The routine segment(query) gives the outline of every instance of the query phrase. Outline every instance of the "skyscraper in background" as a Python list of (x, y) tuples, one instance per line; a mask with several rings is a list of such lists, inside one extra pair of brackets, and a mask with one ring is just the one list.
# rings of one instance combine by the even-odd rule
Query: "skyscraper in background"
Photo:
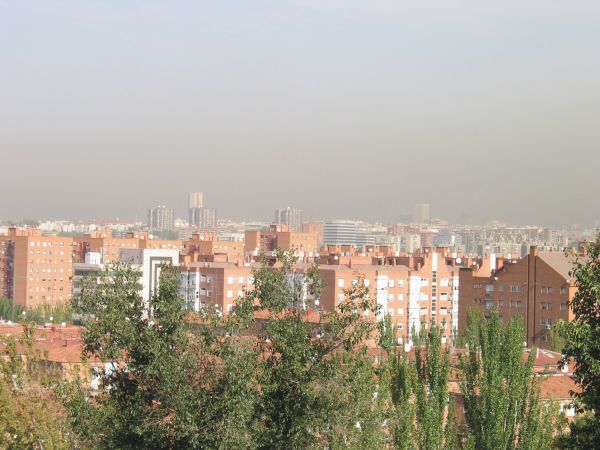
[(190, 208), (189, 213), (189, 225), (192, 227), (197, 227), (200, 229), (213, 229), (217, 227), (217, 210), (214, 208), (200, 207), (198, 208)]
[(189, 194), (188, 209), (196, 208), (200, 208), (204, 206), (203, 201), (203, 192), (192, 192)]
[(426, 203), (419, 203), (414, 206), (413, 213), (413, 223), (422, 224), (429, 222), (430, 218), (430, 205)]
[(148, 209), (148, 228), (154, 230), (166, 231), (173, 230), (174, 226), (174, 214), (173, 209), (169, 208), (165, 206), (159, 206)]
[(203, 192), (192, 192), (189, 194), (188, 209), (188, 219), (190, 227), (196, 227), (202, 229), (214, 229), (217, 225), (217, 210), (214, 208), (210, 208), (204, 207), (203, 196)]
[(288, 207), (280, 209), (276, 209), (275, 212), (274, 222), (277, 224), (283, 224), (289, 226), (291, 231), (300, 231), (303, 220), (303, 211), (299, 209), (292, 208), (288, 206)]

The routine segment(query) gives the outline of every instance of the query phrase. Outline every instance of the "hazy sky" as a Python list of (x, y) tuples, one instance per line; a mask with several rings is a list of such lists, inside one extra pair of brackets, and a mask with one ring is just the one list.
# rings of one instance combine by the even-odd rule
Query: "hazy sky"
[(184, 216), (188, 190), (204, 191), (207, 205), (217, 207), (222, 218), (271, 219), (275, 208), (290, 205), (305, 209), (305, 217), (393, 220), (412, 210), (414, 202), (431, 202), (433, 215), (453, 219), (466, 215), (474, 222), (493, 218), (516, 223), (558, 224), (596, 221), (600, 215), (600, 1), (529, 0), (473, 1), (258, 0), (168, 1), (0, 0), (0, 218), (144, 218), (149, 205), (168, 204)]

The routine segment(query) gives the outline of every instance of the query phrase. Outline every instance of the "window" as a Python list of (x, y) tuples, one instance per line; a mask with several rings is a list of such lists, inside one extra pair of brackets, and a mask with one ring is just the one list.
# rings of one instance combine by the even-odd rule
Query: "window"
[(233, 306), (232, 304), (228, 304), (227, 307), (227, 312), (230, 313), (233, 311)]
[(398, 285), (399, 287), (403, 287), (404, 285), (404, 280), (398, 280)]
[(486, 300), (485, 303), (485, 309), (492, 309), (494, 306), (494, 302), (491, 300)]
[(518, 300), (511, 300), (510, 304), (510, 308), (521, 308), (522, 306), (522, 301)]
[(395, 298), (394, 294), (389, 294), (388, 296), (388, 300), (390, 301), (394, 301), (395, 299)]
[(403, 308), (398, 308), (398, 314), (399, 316), (403, 316), (404, 314)]
[(339, 278), (337, 283), (339, 288), (344, 288), (345, 284), (345, 280), (343, 278)]
[(388, 311), (389, 316), (393, 316), (394, 314), (394, 309), (392, 308), (391, 307)]
[(338, 302), (341, 303), (344, 301), (344, 295), (345, 294), (341, 293), (339, 294), (338, 295)]
[(421, 286), (428, 286), (429, 283), (427, 278), (421, 278)]
[(515, 293), (522, 292), (522, 286), (520, 285), (510, 285), (510, 292), (511, 292)]
[(391, 278), (388, 282), (388, 287), (393, 288), (394, 288), (395, 284), (394, 280), (392, 279)]
[(233, 284), (233, 278), (232, 276), (228, 276), (227, 279), (227, 284), (229, 285)]
[(540, 305), (541, 309), (544, 310), (551, 310), (552, 308), (552, 303), (546, 302), (541, 302)]
[(239, 276), (238, 279), (238, 284), (243, 284), (244, 282), (244, 278), (243, 276)]
[(402, 301), (404, 299), (403, 294), (399, 294), (398, 296), (398, 300)]
[(567, 310), (567, 303), (561, 303), (560, 306), (560, 310), (563, 311)]
[(561, 287), (560, 290), (560, 294), (563, 295), (567, 294), (567, 288), (565, 287)]
[(485, 287), (485, 292), (489, 294), (494, 292), (494, 285), (492, 284), (487, 284)]

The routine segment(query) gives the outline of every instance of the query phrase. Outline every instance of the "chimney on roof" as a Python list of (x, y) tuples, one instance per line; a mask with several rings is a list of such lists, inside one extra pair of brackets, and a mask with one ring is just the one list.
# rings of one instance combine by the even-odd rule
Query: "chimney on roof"
[(530, 252), (529, 252), (531, 256), (538, 256), (537, 246), (533, 245), (531, 245), (530, 248)]

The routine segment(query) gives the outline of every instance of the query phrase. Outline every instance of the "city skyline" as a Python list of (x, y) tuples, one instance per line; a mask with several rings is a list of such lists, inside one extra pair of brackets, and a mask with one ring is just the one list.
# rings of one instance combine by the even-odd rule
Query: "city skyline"
[[(415, 220), (415, 207), (425, 205), (431, 208), (430, 220), (434, 224), (439, 221), (452, 225), (481, 227), (497, 223), (511, 227), (533, 226), (559, 228), (568, 228), (575, 225), (587, 228), (600, 228), (600, 214), (596, 217), (590, 217), (588, 221), (579, 222), (547, 223), (539, 220), (530, 222), (514, 222), (491, 216), (480, 221), (474, 221), (469, 215), (461, 214), (455, 219), (437, 214), (436, 205), (429, 203), (415, 203), (400, 211), (386, 220), (383, 215), (366, 217), (357, 210), (353, 213), (350, 209), (346, 215), (330, 216), (321, 216), (311, 213), (311, 209), (301, 210), (304, 214), (303, 222), (348, 220), (359, 222), (377, 224), (388, 224), (401, 223), (408, 224), (420, 222)], [(63, 215), (10, 217), (0, 215), (0, 224), (6, 223), (21, 224), (30, 221), (44, 222), (49, 221), (64, 221), (73, 222), (77, 221), (90, 222), (98, 221), (103, 222), (117, 221), (147, 223), (149, 209), (153, 208), (160, 203), (155, 201), (153, 206), (140, 207), (139, 211), (132, 215), (122, 215), (110, 214), (93, 216)], [(267, 213), (260, 215), (243, 216), (235, 213), (229, 216), (225, 216), (219, 213), (218, 220), (226, 220), (236, 222), (252, 222), (277, 223), (273, 218), (273, 206)], [(168, 204), (160, 205), (173, 211), (173, 220), (181, 220), (189, 222), (189, 208), (187, 208), (187, 196), (181, 203), (185, 206)], [(202, 207), (201, 210), (221, 211), (221, 207), (215, 208)], [(452, 217), (457, 217), (457, 214), (451, 214)], [(295, 204), (290, 207), (295, 208)]]
[(0, 4), (0, 53), (4, 56), (0, 78), (0, 146), (9, 163), (0, 180), (0, 189), (18, 194), (2, 198), (0, 219), (47, 218), (144, 217), (148, 205), (167, 204), (183, 217), (185, 193), (202, 189), (223, 218), (270, 218), (276, 206), (289, 204), (306, 211), (307, 217), (394, 220), (420, 202), (431, 203), (435, 215), (457, 222), (468, 216), (472, 224), (494, 219), (511, 223), (595, 224), (599, 217), (595, 168), (600, 167), (600, 130), (593, 124), (600, 111), (600, 47), (600, 3), (587, 1), (560, 3), (507, 1), (499, 4), (378, 2), (374, 3), (296, 0), (277, 2), (248, 1), (200, 2), (177, 1), (167, 6), (154, 2), (104, 2), (102, 6), (81, 2), (4, 2)]

